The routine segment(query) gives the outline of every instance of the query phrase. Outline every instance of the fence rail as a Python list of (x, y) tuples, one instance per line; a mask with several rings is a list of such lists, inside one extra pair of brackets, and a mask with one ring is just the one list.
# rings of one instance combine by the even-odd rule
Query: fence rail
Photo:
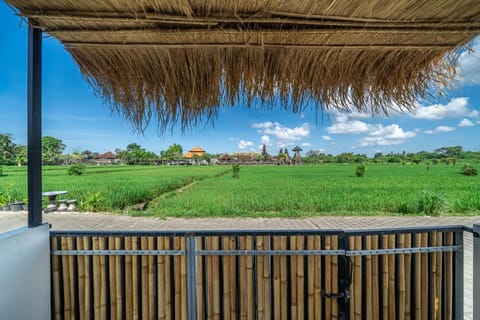
[(463, 226), (451, 227), (394, 229), (357, 231), (325, 230), (267, 231), (93, 232), (51, 231), (52, 295), (52, 319), (295, 319), (463, 319), (463, 269)]

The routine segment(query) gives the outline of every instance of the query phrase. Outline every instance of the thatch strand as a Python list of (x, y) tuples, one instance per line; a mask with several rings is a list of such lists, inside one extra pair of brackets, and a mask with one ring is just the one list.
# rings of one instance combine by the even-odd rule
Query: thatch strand
[(176, 123), (186, 128), (205, 120), (214, 119), (222, 106), (259, 103), (265, 107), (278, 107), (298, 113), (308, 106), (323, 109), (359, 110), (375, 114), (414, 109), (417, 98), (427, 96), (433, 87), (443, 88), (455, 76), (455, 56), (480, 30), (480, 1), (474, 0), (241, 0), (5, 0), (34, 25), (62, 41), (79, 66), (82, 73), (100, 96), (105, 97), (113, 109), (132, 121), (137, 129), (142, 130), (152, 118), (157, 120), (161, 131)]
[(412, 109), (418, 96), (424, 96), (433, 81), (447, 80), (453, 76), (454, 69), (444, 57), (449, 52), (445, 50), (385, 50), (381, 51), (355, 50), (311, 50), (297, 49), (223, 48), (168, 49), (156, 48), (127, 49), (69, 48), (71, 54), (81, 67), (81, 71), (100, 95), (106, 97), (116, 111), (121, 111), (139, 128), (144, 128), (153, 114), (157, 117), (161, 129), (166, 129), (169, 124), (180, 122), (184, 128), (206, 118), (214, 118), (220, 106), (231, 104), (239, 100), (249, 105), (255, 100), (267, 106), (277, 104), (284, 109), (296, 112), (302, 111), (309, 101), (314, 101), (317, 107), (334, 108), (351, 111), (352, 106), (358, 110), (367, 111), (373, 114), (386, 113), (394, 106), (402, 110)]

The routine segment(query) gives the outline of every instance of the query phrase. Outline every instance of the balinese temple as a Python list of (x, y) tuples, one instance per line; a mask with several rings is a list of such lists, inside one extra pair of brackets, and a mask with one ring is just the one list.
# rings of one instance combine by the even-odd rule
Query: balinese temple
[(291, 150), (295, 153), (294, 154), (292, 162), (294, 164), (301, 164), (302, 162), (301, 155), (300, 157), (300, 152), (303, 151), (299, 146), (297, 146)]
[(199, 146), (195, 146), (195, 147), (189, 150), (183, 157), (187, 159), (191, 159), (195, 156), (201, 157), (202, 156), (205, 154), (205, 151), (201, 148)]

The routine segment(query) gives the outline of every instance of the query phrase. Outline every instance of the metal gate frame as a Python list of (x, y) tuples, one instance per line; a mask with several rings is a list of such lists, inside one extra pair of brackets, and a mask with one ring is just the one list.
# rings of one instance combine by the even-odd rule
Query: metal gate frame
[[(187, 311), (188, 319), (196, 319), (197, 287), (197, 258), (204, 256), (338, 256), (338, 292), (334, 293), (322, 291), (322, 299), (337, 299), (338, 305), (339, 319), (349, 319), (350, 299), (349, 289), (352, 278), (352, 257), (378, 255), (376, 256), (416, 253), (454, 252), (454, 319), (463, 319), (464, 264), (463, 239), (464, 232), (471, 232), (474, 237), (474, 270), (480, 270), (480, 223), (471, 228), (462, 226), (452, 226), (384, 229), (360, 230), (265, 230), (221, 231), (100, 231), (52, 231), (50, 236), (98, 236), (102, 237), (111, 236), (171, 236), (184, 237), (186, 241), (186, 250), (52, 250), (52, 256), (126, 256), (130, 255), (145, 256), (176, 256), (181, 255), (186, 257), (187, 277)], [(335, 250), (201, 250), (196, 247), (196, 238), (210, 236), (278, 236), (305, 235), (333, 235), (338, 236), (339, 249)], [(349, 250), (349, 238), (355, 236), (376, 235), (436, 232), (455, 232), (454, 244), (450, 246), (423, 247), (367, 250)], [(474, 272), (474, 302), (480, 298), (480, 278), (479, 271)], [(474, 319), (480, 319), (480, 303), (474, 303)]]

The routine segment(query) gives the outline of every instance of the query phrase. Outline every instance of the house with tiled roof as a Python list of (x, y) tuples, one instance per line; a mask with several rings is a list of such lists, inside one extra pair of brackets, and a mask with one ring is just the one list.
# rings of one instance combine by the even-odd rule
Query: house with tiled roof
[(198, 146), (195, 146), (195, 147), (189, 150), (183, 157), (187, 159), (191, 159), (195, 157), (196, 156), (200, 157), (204, 155), (205, 155), (205, 150), (204, 150)]

